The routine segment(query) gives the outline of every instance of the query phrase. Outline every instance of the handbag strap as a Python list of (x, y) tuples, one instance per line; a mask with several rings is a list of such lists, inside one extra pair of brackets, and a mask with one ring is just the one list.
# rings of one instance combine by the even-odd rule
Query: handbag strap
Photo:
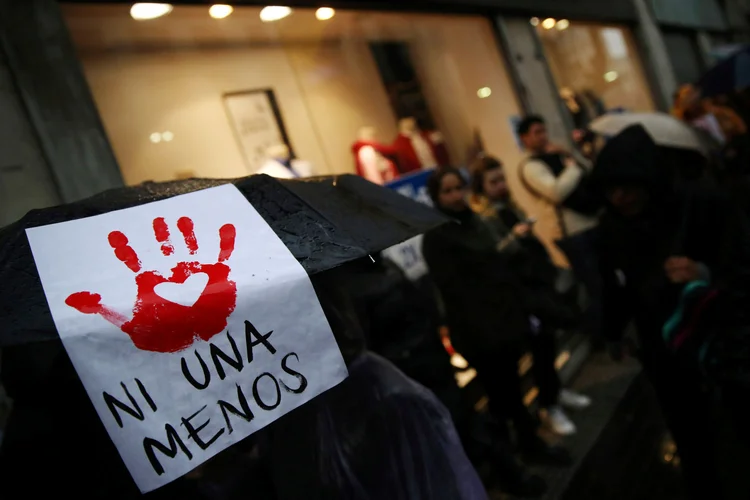
[(518, 175), (521, 183), (530, 194), (537, 199), (545, 201), (554, 207), (559, 227), (564, 238), (568, 236), (568, 232), (564, 221), (562, 205), (545, 196), (536, 190), (528, 181), (525, 175), (525, 170), (526, 166), (531, 159), (538, 161), (543, 161), (536, 157), (528, 157), (521, 161), (518, 171)]

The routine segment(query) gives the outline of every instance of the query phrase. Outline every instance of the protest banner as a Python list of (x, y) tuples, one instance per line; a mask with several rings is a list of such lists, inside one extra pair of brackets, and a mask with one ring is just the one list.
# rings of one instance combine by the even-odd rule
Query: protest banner
[(99, 416), (139, 489), (145, 493), (171, 482), (218, 453), (341, 382), (348, 374), (341, 354), (306, 272), (246, 198), (232, 185), (225, 185), (101, 215), (26, 230), (46, 298), (60, 338)]
[[(419, 235), (400, 244), (383, 251), (383, 256), (391, 260), (399, 266), (410, 280), (417, 281), (428, 273), (428, 269), (422, 254), (422, 244), (423, 236)], [(426, 183), (433, 170), (423, 170), (399, 178), (386, 184), (387, 187), (396, 191), (403, 195), (421, 203), (432, 206), (433, 204), (427, 191)]]

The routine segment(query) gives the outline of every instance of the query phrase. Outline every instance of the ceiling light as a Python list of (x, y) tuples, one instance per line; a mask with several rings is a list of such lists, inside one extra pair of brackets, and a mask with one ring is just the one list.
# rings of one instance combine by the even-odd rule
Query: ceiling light
[(553, 18), (546, 18), (542, 23), (542, 27), (548, 30), (552, 29), (556, 24), (556, 20)]
[(209, 10), (209, 14), (212, 18), (217, 19), (223, 19), (227, 17), (232, 14), (234, 8), (230, 5), (220, 4), (216, 4), (211, 6)]
[(268, 6), (263, 8), (260, 14), (260, 19), (264, 22), (271, 22), (280, 20), (288, 16), (292, 13), (292, 9), (290, 7), (282, 6)]
[(531, 25), (535, 27), (537, 27), (540, 23), (540, 19), (537, 17), (532, 17), (530, 20)]
[(130, 13), (132, 18), (136, 20), (149, 20), (158, 18), (168, 14), (172, 11), (173, 7), (171, 4), (161, 3), (135, 3), (131, 8)]
[(325, 7), (320, 7), (316, 12), (316, 18), (322, 21), (329, 20), (335, 16), (335, 11), (333, 8)]
[(618, 79), (619, 75), (616, 71), (610, 71), (604, 74), (604, 80), (610, 83), (613, 82)]
[(482, 99), (489, 97), (492, 93), (491, 89), (488, 87), (482, 87), (484, 88), (480, 88), (477, 92), (478, 97)]
[(162, 141), (169, 142), (173, 140), (174, 136), (174, 134), (170, 131), (166, 131), (161, 134)]
[(566, 19), (562, 19), (556, 23), (556, 28), (561, 31), (565, 30), (566, 29), (570, 26), (570, 21)]
[(162, 138), (162, 134), (155, 132), (150, 135), (150, 141), (155, 144), (161, 142)]

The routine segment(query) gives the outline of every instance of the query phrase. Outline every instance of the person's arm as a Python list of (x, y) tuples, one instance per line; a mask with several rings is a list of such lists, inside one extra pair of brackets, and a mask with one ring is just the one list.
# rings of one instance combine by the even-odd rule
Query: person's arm
[(516, 234), (511, 233), (506, 236), (498, 243), (497, 247), (498, 251), (510, 254), (514, 254), (520, 252), (523, 248), (518, 240)]
[(521, 174), (528, 185), (535, 193), (555, 204), (559, 204), (569, 196), (577, 186), (583, 175), (583, 170), (573, 161), (567, 161), (565, 170), (556, 178), (547, 165), (542, 161), (531, 160), (521, 165)]
[(384, 185), (384, 179), (378, 167), (378, 162), (377, 153), (373, 147), (369, 146), (364, 146), (359, 153), (359, 158), (363, 169), (364, 177), (371, 182), (380, 185)]

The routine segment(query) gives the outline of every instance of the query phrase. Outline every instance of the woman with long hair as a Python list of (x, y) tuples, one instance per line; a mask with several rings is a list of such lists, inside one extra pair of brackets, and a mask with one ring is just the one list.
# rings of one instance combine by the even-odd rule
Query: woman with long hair
[(516, 274), (509, 269), (508, 254), (499, 250), (502, 244), (487, 225), (473, 212), (467, 203), (467, 183), (456, 169), (444, 169), (435, 173), (428, 181), (428, 191), (438, 209), (458, 222), (444, 225), (426, 234), (423, 243), (423, 253), (434, 281), (442, 297), (453, 344), (477, 371), (478, 377), (488, 395), (490, 411), (500, 422), (513, 421), (521, 450), (527, 459), (560, 465), (569, 465), (570, 457), (564, 449), (550, 446), (537, 435), (538, 423), (524, 405), (517, 366), (529, 332), (529, 313)]
[[(516, 273), (520, 284), (534, 300), (535, 307), (530, 307), (535, 333), (529, 336), (529, 346), (534, 357), (533, 370), (534, 377), (539, 389), (540, 415), (551, 430), (559, 435), (569, 435), (576, 432), (576, 426), (563, 411), (563, 407), (578, 410), (588, 407), (592, 401), (587, 397), (563, 388), (555, 366), (557, 351), (554, 332), (574, 319), (575, 311), (572, 307), (565, 309), (565, 300), (555, 287), (557, 271), (543, 244), (534, 237), (532, 230), (533, 223), (512, 205), (502, 164), (497, 158), (485, 155), (477, 159), (472, 166), (471, 199), (472, 208), (492, 227), (501, 241), (511, 240), (519, 247), (510, 257), (511, 267)], [(561, 310), (566, 311), (563, 319), (551, 314), (533, 315), (549, 307), (550, 303), (554, 311)]]

